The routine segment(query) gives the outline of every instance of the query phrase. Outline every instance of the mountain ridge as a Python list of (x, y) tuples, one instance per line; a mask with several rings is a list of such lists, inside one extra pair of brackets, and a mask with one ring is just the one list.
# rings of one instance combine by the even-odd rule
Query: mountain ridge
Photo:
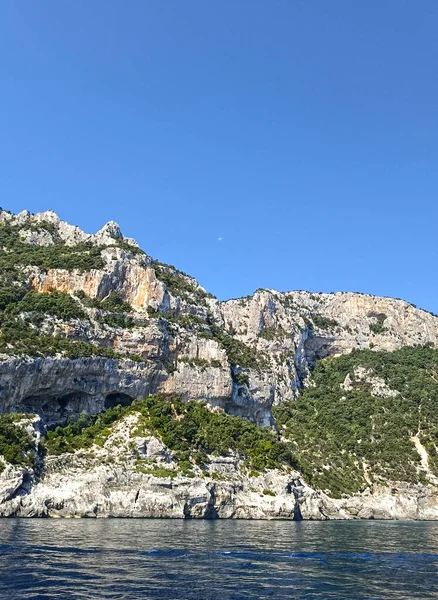
[[(225, 512), (228, 516), (266, 514), (293, 518), (305, 514), (306, 498), (311, 498), (306, 518), (315, 518), (322, 503), (326, 514), (345, 519), (355, 514), (335, 502), (333, 495), (350, 496), (381, 487), (378, 459), (374, 467), (367, 466), (378, 444), (363, 423), (361, 432), (370, 438), (364, 456), (357, 436), (345, 433), (355, 422), (355, 397), (366, 409), (361, 419), (376, 419), (387, 398), (402, 398), (412, 419), (394, 421), (393, 427), (402, 427), (408, 468), (403, 485), (419, 486), (411, 502), (418, 503), (420, 497), (435, 498), (435, 408), (428, 404), (424, 433), (415, 434), (415, 398), (410, 394), (405, 398), (398, 382), (400, 377), (418, 381), (420, 388), (434, 397), (435, 389), (421, 370), (421, 360), (427, 360), (432, 374), (438, 340), (438, 317), (403, 300), (350, 292), (314, 293), (303, 291), (280, 292), (259, 289), (251, 296), (219, 302), (192, 277), (143, 253), (134, 239), (124, 237), (117, 223), (110, 221), (95, 234), (87, 234), (50, 211), (33, 215), (24, 210), (17, 215), (0, 211), (0, 412), (10, 415), (25, 413), (39, 415), (34, 424), (36, 439), (52, 427), (67, 427), (84, 415), (104, 415), (118, 405), (127, 406), (150, 396), (201, 402), (211, 411), (276, 429), (281, 439), (283, 426), (301, 464), (277, 465), (276, 469), (261, 467), (274, 480), (290, 477), (280, 496), (289, 508), (273, 510), (268, 495), (262, 493), (264, 508)], [(290, 419), (300, 419), (296, 406), (305, 414), (308, 406), (330, 413), (331, 408), (311, 392), (315, 385), (333, 397), (334, 407), (341, 406), (346, 393), (349, 415), (342, 431), (330, 433), (331, 421), (319, 422), (308, 416), (299, 441), (294, 438)], [(2, 504), (17, 514), (30, 512), (15, 501), (37, 503), (48, 499), (27, 497), (25, 479), (30, 477), (40, 491), (45, 488), (35, 470), (12, 463), (2, 471), (21, 482)], [(246, 490), (257, 481), (242, 472), (244, 460), (235, 449), (229, 457), (234, 463), (234, 475)], [(404, 472), (392, 454), (392, 436), (384, 427), (379, 435), (388, 440), (385, 473)], [(327, 468), (339, 482), (323, 476), (326, 467), (315, 452), (309, 463), (309, 447), (321, 443), (333, 464)], [(355, 459), (337, 464), (337, 455), (346, 449), (329, 441), (334, 434), (350, 444)], [(396, 353), (404, 348), (412, 348), (412, 362), (417, 370), (405, 372), (405, 356)], [(199, 484), (209, 498), (200, 515), (205, 517), (215, 503), (215, 494)], [(438, 507), (433, 502), (417, 514), (432, 515)], [(48, 478), (50, 462), (42, 458), (40, 467)], [(12, 436), (16, 422), (6, 421), (5, 430)], [(131, 416), (110, 427), (122, 427), (130, 440), (133, 436), (122, 423)], [(334, 365), (321, 375), (318, 366), (326, 362)], [(189, 447), (187, 459), (196, 461), (197, 451)], [(235, 490), (225, 504), (236, 502), (240, 494)], [(396, 360), (397, 378), (386, 364)], [(160, 457), (177, 452), (170, 444)], [(271, 491), (267, 482), (258, 482), (259, 489)], [(390, 508), (389, 514), (403, 514), (403, 508)], [(378, 492), (385, 506), (391, 504), (383, 492)], [(162, 443), (162, 431), (150, 436)], [(102, 465), (95, 465), (98, 475), (102, 477)], [(79, 497), (73, 503), (85, 510)], [(206, 476), (200, 466), (196, 478)], [(415, 511), (408, 500), (410, 519)], [(148, 504), (144, 514), (155, 514)], [(67, 460), (76, 461), (77, 449)], [(337, 384), (327, 383), (325, 377), (331, 377)], [(375, 514), (386, 514), (381, 506)], [(345, 364), (336, 358), (348, 357)], [(138, 475), (133, 466), (132, 479)]]

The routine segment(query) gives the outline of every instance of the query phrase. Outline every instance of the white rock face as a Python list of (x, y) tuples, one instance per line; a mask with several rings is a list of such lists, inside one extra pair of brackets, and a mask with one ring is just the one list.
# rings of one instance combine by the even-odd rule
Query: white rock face
[(347, 391), (351, 390), (358, 386), (365, 384), (369, 386), (370, 392), (373, 396), (382, 398), (397, 397), (399, 392), (390, 388), (389, 387), (382, 378), (378, 377), (369, 369), (359, 366), (354, 369), (353, 377), (348, 373), (344, 381), (341, 385), (341, 388)]
[[(293, 399), (316, 361), (327, 356), (349, 353), (354, 349), (395, 350), (405, 345), (438, 345), (438, 317), (401, 300), (354, 293), (316, 294), (301, 292), (280, 293), (269, 290), (259, 290), (251, 297), (219, 303), (216, 313), (226, 329), (232, 328), (236, 338), (255, 348), (266, 357), (269, 364), (264, 372), (273, 389), (273, 404), (278, 404), (285, 400)], [(382, 327), (375, 328), (380, 322)]]

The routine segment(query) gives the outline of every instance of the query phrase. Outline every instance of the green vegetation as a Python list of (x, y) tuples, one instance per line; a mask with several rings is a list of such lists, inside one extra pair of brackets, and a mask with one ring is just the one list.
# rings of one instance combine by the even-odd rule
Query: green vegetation
[[(150, 396), (144, 400), (136, 401), (129, 407), (118, 406), (98, 415), (90, 416), (82, 415), (78, 421), (59, 426), (47, 433), (46, 446), (49, 454), (60, 454), (64, 452), (71, 452), (81, 448), (89, 448), (95, 443), (102, 445), (110, 433), (110, 426), (128, 414), (136, 412), (141, 413), (136, 435), (156, 434), (174, 452), (180, 470), (190, 475), (194, 463), (201, 467), (209, 463), (209, 455), (226, 455), (231, 452), (236, 453), (247, 461), (248, 466), (259, 471), (269, 468), (280, 468), (284, 465), (293, 465), (293, 458), (287, 446), (283, 443), (268, 429), (262, 429), (244, 419), (221, 413), (213, 413), (204, 405), (193, 401), (183, 402), (176, 398), (169, 399), (159, 396)], [(147, 465), (142, 467), (149, 469)]]
[[(438, 476), (438, 350), (424, 347), (405, 347), (394, 352), (355, 351), (348, 355), (318, 362), (312, 376), (313, 385), (305, 388), (297, 400), (274, 408), (274, 414), (281, 431), (293, 442), (300, 469), (311, 484), (328, 492), (335, 497), (359, 491), (367, 486), (364, 474), (365, 469), (376, 483), (394, 480), (417, 482), (424, 480), (424, 474), (419, 468), (420, 458), (410, 438), (419, 432), (419, 439), (428, 452), (430, 469)], [(354, 369), (358, 366), (363, 366), (385, 381), (390, 388), (399, 392), (396, 397), (380, 398), (371, 395), (369, 383), (357, 381), (350, 391), (340, 387), (348, 373), (354, 379)]]
[(249, 386), (249, 377), (248, 373), (242, 372), (238, 372), (233, 374), (234, 380), (238, 385), (242, 386), (244, 385)]
[(169, 311), (160, 311), (149, 305), (146, 310), (149, 317), (152, 318), (161, 318), (173, 323), (177, 324), (182, 327), (188, 329), (192, 330), (196, 330), (200, 327), (204, 328), (208, 327), (206, 319), (194, 314), (175, 314)]
[(156, 477), (163, 478), (168, 478), (174, 479), (178, 475), (178, 471), (175, 469), (160, 467), (152, 465), (146, 461), (138, 460), (136, 463), (135, 470), (140, 473), (145, 474), (150, 474)]
[(175, 454), (179, 464), (188, 467), (194, 462), (201, 467), (209, 462), (209, 455), (227, 455), (231, 452), (236, 453), (247, 460), (248, 466), (260, 470), (280, 467), (284, 464), (292, 465), (293, 459), (287, 446), (278, 440), (270, 430), (259, 428), (255, 425), (241, 418), (228, 415), (224, 413), (213, 413), (202, 404), (192, 401), (185, 403), (175, 398), (170, 401), (160, 396), (152, 396), (131, 407), (131, 410), (139, 410), (143, 416), (142, 425), (145, 431), (150, 431), (158, 435), (162, 440)]
[(48, 431), (44, 443), (47, 453), (53, 455), (58, 455), (67, 452), (73, 452), (76, 450), (89, 448), (94, 444), (103, 445), (110, 433), (110, 426), (122, 417), (126, 412), (127, 408), (119, 405), (97, 415), (88, 415), (84, 413), (75, 421), (69, 421), (63, 426), (59, 425), (55, 428)]
[(123, 314), (111, 313), (98, 318), (98, 321), (111, 327), (130, 328), (134, 327), (134, 321), (132, 317), (127, 316)]
[(148, 305), (146, 311), (147, 313), (150, 318), (159, 318), (163, 316), (165, 316), (152, 306)]
[(76, 359), (83, 357), (103, 357), (112, 359), (121, 358), (130, 358), (135, 361), (135, 358), (127, 355), (125, 356), (116, 352), (111, 348), (99, 346), (86, 342), (73, 340), (63, 337), (40, 334), (38, 329), (29, 325), (20, 318), (16, 322), (3, 325), (0, 334), (0, 353), (11, 355), (23, 355), (35, 357), (41, 357), (54, 356), (59, 354), (66, 358)]
[(247, 345), (239, 340), (233, 337), (215, 324), (210, 323), (210, 331), (200, 331), (199, 336), (211, 339), (215, 339), (226, 352), (230, 365), (237, 366), (244, 368), (262, 369), (266, 364), (266, 360), (264, 356), (257, 352), (255, 348)]
[(197, 286), (195, 282), (182, 272), (178, 271), (173, 267), (166, 265), (157, 261), (153, 261), (152, 266), (154, 269), (157, 278), (164, 283), (168, 291), (174, 295), (180, 297), (188, 302), (206, 305), (205, 299), (210, 295)]
[(100, 308), (106, 311), (123, 313), (132, 312), (132, 306), (128, 302), (124, 301), (122, 296), (120, 292), (116, 291), (112, 291), (100, 304)]
[(38, 222), (32, 223), (29, 225), (29, 229), (33, 231), (41, 232), (42, 231), (46, 231), (51, 234), (53, 240), (56, 240), (57, 234), (57, 228), (55, 224), (51, 222), (44, 220)]
[(46, 316), (55, 316), (65, 321), (72, 319), (88, 318), (78, 302), (70, 295), (60, 292), (39, 293), (33, 290), (27, 292), (25, 287), (12, 284), (8, 285), (2, 284), (0, 288), (0, 352), (8, 355), (51, 356), (59, 354), (72, 359), (83, 357), (101, 356), (108, 358), (124, 358), (111, 348), (101, 347), (87, 342), (71, 340), (60, 336), (53, 336), (41, 333), (39, 327)]
[(111, 292), (106, 299), (100, 300), (94, 297), (87, 296), (83, 290), (78, 290), (73, 293), (74, 295), (81, 300), (82, 304), (89, 308), (96, 308), (107, 313), (96, 318), (101, 323), (102, 323), (112, 327), (131, 328), (135, 325), (134, 319), (126, 314), (132, 312), (132, 307), (128, 302), (124, 301), (120, 292), (116, 291)]
[(4, 311), (8, 305), (13, 305), (19, 302), (27, 292), (27, 287), (22, 285), (11, 282), (6, 283), (0, 283), (0, 311)]
[(314, 326), (319, 328), (322, 329), (332, 329), (336, 327), (339, 327), (339, 323), (336, 320), (328, 318), (322, 315), (315, 313), (311, 315), (312, 321)]
[(93, 308), (108, 312), (125, 313), (132, 312), (132, 307), (128, 302), (124, 301), (120, 292), (116, 291), (112, 291), (105, 300), (100, 300), (97, 298), (87, 296), (83, 290), (75, 290), (74, 295), (79, 298), (84, 305), (89, 308)]
[(196, 315), (190, 314), (182, 314), (184, 315), (171, 316), (169, 320), (176, 323), (182, 327), (192, 330), (200, 327), (204, 328), (208, 325), (205, 319)]
[(115, 244), (115, 246), (116, 246), (128, 252), (135, 255), (145, 255), (145, 252), (137, 246), (135, 246), (124, 240), (117, 240)]
[(46, 269), (77, 269), (84, 271), (103, 268), (104, 262), (101, 256), (101, 248), (89, 242), (84, 242), (71, 247), (60, 242), (47, 246), (28, 244), (22, 241), (19, 235), (20, 226), (5, 223), (0, 225), (0, 272), (5, 273), (17, 273), (17, 267), (31, 265)]
[(267, 340), (272, 341), (284, 338), (287, 332), (280, 326), (273, 326), (271, 327), (264, 327), (259, 334), (259, 337)]
[(239, 366), (243, 368), (251, 368), (260, 370), (266, 366), (267, 362), (265, 357), (253, 347), (248, 345), (233, 337), (233, 332), (228, 332), (219, 327), (210, 315), (205, 319), (196, 315), (189, 314), (185, 315), (173, 315), (168, 312), (161, 312), (150, 306), (147, 309), (148, 316), (152, 318), (163, 318), (170, 322), (192, 330), (196, 330), (199, 337), (216, 340), (219, 344), (226, 352), (230, 365)]
[(204, 370), (206, 368), (210, 367), (219, 368), (222, 366), (220, 361), (214, 360), (209, 360), (196, 357), (184, 356), (179, 356), (177, 360), (178, 363), (185, 363), (191, 366), (197, 366)]
[[(24, 414), (0, 414), (0, 453), (8, 463), (19, 466), (23, 466), (32, 467), (35, 459), (35, 443), (31, 435), (25, 429), (16, 423), (29, 417)], [(0, 473), (3, 467), (0, 462)]]
[(7, 320), (23, 313), (34, 313), (34, 316), (41, 320), (47, 315), (54, 316), (65, 321), (72, 319), (81, 319), (88, 318), (86, 314), (82, 309), (77, 301), (71, 295), (61, 292), (53, 291), (46, 293), (41, 293), (31, 290), (24, 295), (20, 300), (9, 302), (5, 308), (2, 317)]
[(381, 314), (368, 315), (373, 317), (377, 320), (374, 322), (370, 323), (369, 327), (371, 332), (375, 334), (380, 334), (386, 331), (386, 329), (384, 325), (384, 321), (385, 321), (387, 317), (385, 313), (379, 313)]

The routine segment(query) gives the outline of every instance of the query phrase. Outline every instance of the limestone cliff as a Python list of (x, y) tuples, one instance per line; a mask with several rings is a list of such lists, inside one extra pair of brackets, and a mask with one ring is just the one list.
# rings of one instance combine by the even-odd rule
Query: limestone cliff
[[(0, 257), (2, 329), (0, 344), (0, 412), (35, 413), (42, 418), (44, 427), (78, 418), (82, 412), (91, 414), (153, 394), (176, 395), (187, 400), (203, 400), (210, 408), (248, 419), (261, 426), (275, 425), (272, 408), (293, 400), (308, 383), (310, 374), (318, 360), (359, 350), (392, 351), (409, 345), (438, 347), (438, 317), (401, 300), (354, 293), (314, 294), (302, 291), (283, 293), (259, 289), (253, 296), (220, 302), (205, 291), (194, 279), (172, 267), (154, 260), (140, 249), (134, 240), (124, 237), (116, 223), (110, 222), (92, 236), (60, 220), (52, 211), (33, 215), (25, 211), (17, 215), (0, 211)], [(260, 502), (260, 490), (270, 489), (268, 484), (239, 473), (228, 498), (219, 483), (207, 483), (204, 478), (158, 485), (151, 477), (93, 463), (84, 480), (77, 464), (66, 478), (75, 477), (84, 486), (101, 485), (96, 494), (105, 494), (102, 477), (115, 482), (125, 491), (162, 485), (178, 497), (172, 509), (130, 506), (132, 514), (167, 514), (173, 517), (191, 513), (185, 504), (190, 496), (208, 498), (194, 511), (204, 515), (213, 508), (219, 516), (296, 516), (300, 497), (301, 514), (315, 517), (315, 509), (303, 510), (310, 493), (332, 506), (326, 511), (339, 517), (365, 514), (360, 507), (365, 498), (351, 501), (345, 514), (345, 501), (330, 499), (302, 483), (296, 486), (279, 474), (265, 475), (282, 481), (282, 493), (276, 488), (276, 502), (268, 495)], [(56, 479), (56, 461), (47, 465), (47, 482), (25, 500), (26, 478), (18, 468), (10, 466), (2, 474), (8, 490), (2, 514), (43, 514), (49, 500), (40, 490), (54, 490), (49, 473)], [(412, 487), (404, 496), (417, 498), (401, 516), (432, 518), (436, 505), (436, 492)], [(86, 494), (77, 487), (70, 508), (60, 510), (60, 515), (94, 512), (93, 501), (76, 503)], [(251, 485), (257, 490), (257, 508), (246, 511), (230, 509), (231, 504), (248, 505)], [(57, 299), (57, 310), (42, 309), (35, 298), (46, 298)], [(366, 503), (376, 507), (383, 496), (375, 487)], [(429, 499), (427, 511), (413, 508), (420, 497)], [(118, 513), (118, 499), (113, 508), (103, 510), (104, 514)], [(297, 472), (291, 479), (298, 482)]]

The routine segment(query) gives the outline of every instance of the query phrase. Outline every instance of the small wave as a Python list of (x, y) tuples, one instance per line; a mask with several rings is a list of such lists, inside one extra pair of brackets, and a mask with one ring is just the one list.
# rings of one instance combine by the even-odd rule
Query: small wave
[(35, 552), (41, 552), (45, 553), (49, 552), (60, 553), (83, 554), (97, 554), (101, 552), (101, 549), (95, 548), (88, 548), (68, 547), (46, 546), (38, 546), (35, 548)]
[(174, 549), (164, 550), (156, 549), (153, 549), (141, 552), (140, 551), (140, 555), (149, 555), (171, 557), (180, 557), (188, 555), (188, 551), (180, 549)]
[(231, 558), (240, 559), (244, 559), (261, 560), (269, 558), (272, 558), (276, 556), (282, 556), (275, 553), (260, 553), (245, 551), (216, 551), (208, 553), (211, 555), (218, 556), (223, 556)]

